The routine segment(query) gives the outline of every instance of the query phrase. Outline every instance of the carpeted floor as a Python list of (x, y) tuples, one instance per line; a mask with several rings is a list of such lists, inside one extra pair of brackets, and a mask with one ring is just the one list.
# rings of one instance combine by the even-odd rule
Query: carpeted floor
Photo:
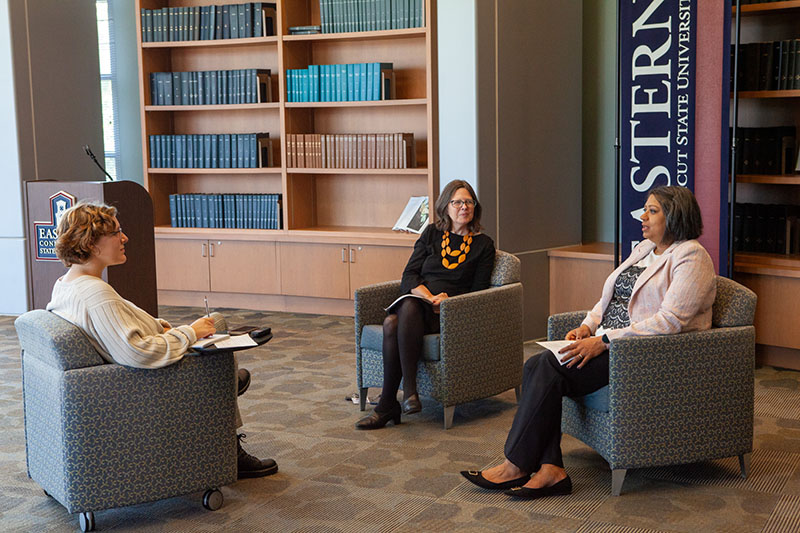
[[(575, 487), (573, 495), (523, 503), (472, 487), (457, 473), (463, 469), (486, 467), (501, 462), (503, 444), (516, 408), (513, 391), (457, 408), (453, 428), (444, 432), (442, 407), (428, 399), (422, 413), (406, 417), (401, 425), (371, 432), (357, 432), (352, 425), (361, 415), (358, 406), (344, 400), (355, 391), (353, 321), (349, 318), (226, 310), (230, 325), (259, 324), (272, 326), (275, 337), (267, 346), (241, 353), (240, 365), (250, 369), (254, 378), (250, 390), (240, 399), (247, 449), (256, 455), (276, 458), (281, 470), (272, 477), (241, 481), (222, 489), (226, 504), (215, 513), (204, 510), (199, 493), (148, 504), (95, 513), (98, 531), (363, 532), (370, 531), (567, 532), (800, 532), (800, 372), (761, 368), (756, 371), (755, 449), (749, 479), (740, 479), (736, 458), (686, 466), (629, 471), (620, 497), (610, 497), (610, 472), (604, 461), (586, 445), (564, 435), (565, 462)], [(19, 350), (11, 316), (0, 318), (0, 531), (78, 531), (77, 521), (26, 476)], [(163, 307), (162, 316), (174, 323), (183, 323), (202, 312), (198, 309)]]

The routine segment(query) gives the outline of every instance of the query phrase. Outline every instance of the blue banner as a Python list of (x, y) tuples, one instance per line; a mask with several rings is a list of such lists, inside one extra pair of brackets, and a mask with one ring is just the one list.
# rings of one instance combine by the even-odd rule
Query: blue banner
[(620, 227), (623, 261), (642, 238), (640, 217), (650, 189), (660, 185), (678, 185), (694, 189), (695, 56), (697, 12), (696, 0), (619, 0), (620, 39), (621, 199)]

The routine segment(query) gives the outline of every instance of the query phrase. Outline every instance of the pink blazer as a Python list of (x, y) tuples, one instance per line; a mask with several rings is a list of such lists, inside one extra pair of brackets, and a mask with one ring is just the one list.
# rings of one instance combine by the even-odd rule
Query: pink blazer
[[(642, 272), (634, 285), (628, 309), (631, 323), (628, 327), (610, 330), (606, 334), (610, 340), (624, 336), (670, 334), (682, 332), (710, 329), (712, 319), (712, 307), (716, 294), (716, 278), (712, 260), (707, 252), (697, 240), (675, 242), (651, 265)], [(631, 254), (605, 281), (600, 300), (587, 315), (583, 322), (594, 333), (601, 322), (603, 314), (613, 295), (615, 282), (619, 274), (645, 257), (655, 248), (655, 244), (647, 239), (636, 246)]]

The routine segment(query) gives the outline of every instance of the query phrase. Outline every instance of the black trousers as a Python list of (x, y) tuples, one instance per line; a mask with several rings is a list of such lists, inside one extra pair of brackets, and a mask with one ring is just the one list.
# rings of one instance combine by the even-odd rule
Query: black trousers
[(522, 389), (519, 406), (506, 442), (504, 451), (506, 458), (520, 469), (532, 473), (538, 471), (542, 464), (551, 464), (564, 468), (560, 446), (561, 434), (562, 396), (579, 397), (595, 391), (608, 384), (609, 355), (607, 351), (592, 359), (582, 368), (561, 366), (553, 353), (548, 351), (530, 358), (524, 365)]

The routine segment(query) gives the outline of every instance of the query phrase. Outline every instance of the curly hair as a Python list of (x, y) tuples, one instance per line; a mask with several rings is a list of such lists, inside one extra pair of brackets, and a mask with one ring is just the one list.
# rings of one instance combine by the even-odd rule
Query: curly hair
[(75, 264), (84, 264), (91, 256), (93, 247), (100, 238), (115, 231), (116, 225), (114, 218), (117, 214), (117, 208), (97, 202), (82, 201), (65, 211), (58, 224), (55, 248), (56, 255), (65, 266), (69, 267)]
[(476, 233), (480, 232), (482, 228), (480, 221), (482, 210), (481, 205), (472, 187), (467, 181), (461, 180), (453, 180), (444, 187), (435, 205), (435, 211), (437, 218), (435, 224), (436, 228), (442, 231), (447, 231), (451, 229), (452, 221), (448, 213), (448, 209), (449, 203), (455, 192), (462, 188), (465, 188), (475, 202), (473, 213), (473, 217), (468, 226), (469, 231)]

